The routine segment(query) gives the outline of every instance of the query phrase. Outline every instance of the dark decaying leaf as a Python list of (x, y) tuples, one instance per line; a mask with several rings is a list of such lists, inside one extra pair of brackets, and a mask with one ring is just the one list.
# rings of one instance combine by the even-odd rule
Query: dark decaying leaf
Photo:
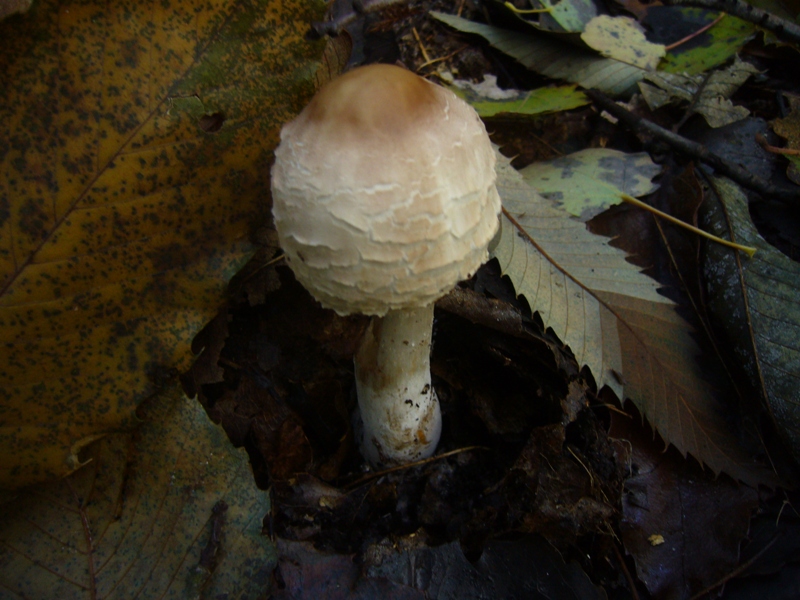
[(503, 218), (501, 234), (492, 252), (517, 289), (543, 321), (572, 350), (579, 365), (588, 366), (599, 388), (609, 386), (620, 399), (630, 398), (667, 442), (674, 445), (684, 454), (689, 453), (717, 472), (724, 471), (739, 479), (752, 483), (769, 481), (773, 478), (745, 455), (696, 359), (699, 351), (689, 326), (677, 313), (674, 304), (656, 292), (658, 285), (625, 259), (625, 253), (610, 246), (607, 239), (589, 233), (581, 222), (565, 217), (564, 212), (534, 192), (510, 166), (507, 159), (498, 157), (498, 186), (506, 214)]
[(281, 124), (291, 118), (314, 92), (324, 41), (307, 41), (308, 22), (321, 17), (325, 7), (321, 2), (259, 0), (152, 2), (64, 2), (40, 0), (26, 14), (0, 21), (0, 395), (4, 399), (0, 414), (0, 487), (17, 487), (64, 475), (80, 466), (79, 450), (98, 436), (136, 425), (134, 410), (174, 370), (191, 364), (190, 340), (219, 307), (227, 281), (251, 255), (250, 231), (268, 218), (269, 161)]
[(186, 399), (174, 384), (166, 395), (148, 400), (139, 411), (143, 424), (132, 434), (110, 435), (88, 447), (89, 465), (64, 479), (21, 490), (3, 505), (0, 520), (0, 592), (1, 597), (41, 599), (200, 597), (214, 598), (223, 593), (238, 597), (258, 597), (264, 590), (275, 562), (274, 548), (262, 532), (262, 519), (269, 511), (269, 495), (255, 487), (246, 452), (233, 448), (221, 428), (211, 423), (197, 401)]
[(594, 585), (575, 562), (566, 564), (557, 551), (541, 537), (531, 536), (513, 542), (495, 541), (488, 544), (479, 560), (473, 565), (466, 559), (457, 541), (432, 548), (413, 535), (402, 539), (383, 542), (367, 548), (360, 571), (351, 556), (323, 554), (307, 543), (282, 541), (278, 543), (279, 559), (278, 576), (283, 588), (272, 597), (281, 600), (311, 598), (318, 600), (351, 600), (377, 597), (420, 600), (507, 598), (578, 600), (606, 599), (605, 593)]
[(751, 259), (719, 245), (709, 245), (705, 252), (704, 266), (709, 295), (709, 307), (731, 344), (738, 360), (767, 404), (778, 429), (782, 432), (796, 459), (800, 459), (800, 266), (764, 241), (756, 229), (749, 215), (746, 197), (736, 185), (727, 179), (712, 179), (716, 198), (708, 202), (705, 223), (714, 234), (759, 249)]
[(622, 441), (621, 448), (628, 448), (630, 476), (625, 482), (620, 528), (626, 551), (635, 558), (637, 574), (655, 600), (671, 598), (687, 598), (713, 584), (735, 569), (738, 563), (740, 543), (747, 533), (751, 515), (758, 505), (758, 495), (754, 489), (740, 485), (726, 477), (715, 478), (692, 462), (683, 460), (674, 450), (665, 451), (649, 432), (623, 417), (613, 415), (609, 435)]

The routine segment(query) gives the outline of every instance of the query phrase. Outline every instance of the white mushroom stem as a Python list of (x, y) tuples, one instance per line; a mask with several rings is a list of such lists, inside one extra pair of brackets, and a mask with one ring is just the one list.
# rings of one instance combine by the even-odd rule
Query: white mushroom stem
[(374, 466), (387, 466), (411, 462), (431, 456), (435, 450), (441, 434), (441, 414), (438, 400), (431, 384), (430, 359), (434, 304), (430, 304), (425, 307), (390, 311), (383, 317), (373, 317), (355, 356), (355, 372), (358, 401), (363, 424), (362, 455)]

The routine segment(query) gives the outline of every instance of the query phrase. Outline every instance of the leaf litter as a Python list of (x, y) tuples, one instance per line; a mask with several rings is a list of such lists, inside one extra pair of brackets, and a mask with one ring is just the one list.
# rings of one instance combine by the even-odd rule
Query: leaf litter
[[(589, 598), (593, 592), (582, 571), (591, 575), (593, 585), (625, 594), (634, 583), (616, 537), (623, 509), (623, 481), (636, 478), (629, 456), (641, 443), (633, 432), (621, 447), (607, 433), (615, 409), (610, 394), (593, 386), (593, 375), (583, 369), (536, 312), (530, 312), (492, 263), (483, 268), (474, 281), (451, 294), (439, 307), (433, 362), (435, 383), (450, 411), (442, 451), (470, 448), (432, 462), (378, 476), (364, 476), (350, 437), (348, 409), (353, 405), (351, 353), (364, 322), (342, 320), (318, 310), (285, 269), (260, 264), (244, 286), (246, 290), (197, 341), (196, 348), (204, 348), (199, 378), (184, 380), (202, 395), (207, 411), (221, 420), (232, 438), (246, 447), (258, 482), (271, 488), (273, 502), (263, 531), (292, 541), (277, 541), (280, 566), (264, 586), (283, 597), (354, 597), (352, 593), (414, 598), (455, 589), (461, 598), (514, 589), (521, 579), (527, 590), (548, 588), (547, 574), (530, 570), (540, 564)], [(199, 557), (212, 555), (220, 526), (224, 528), (226, 510), (216, 503), (209, 511), (209, 525)], [(672, 563), (666, 562), (664, 580), (689, 582), (690, 592), (700, 586)], [(676, 471), (712, 481), (708, 474), (672, 453)], [(312, 573), (339, 586), (310, 587)], [(619, 385), (628, 385), (623, 371), (610, 373)], [(520, 575), (509, 581), (510, 565), (517, 565)], [(735, 535), (724, 544), (729, 557)], [(513, 539), (501, 549), (497, 537)], [(596, 141), (610, 130), (599, 127)], [(708, 566), (698, 554), (698, 570)], [(550, 561), (556, 549), (563, 559)], [(440, 575), (452, 566), (454, 576)]]

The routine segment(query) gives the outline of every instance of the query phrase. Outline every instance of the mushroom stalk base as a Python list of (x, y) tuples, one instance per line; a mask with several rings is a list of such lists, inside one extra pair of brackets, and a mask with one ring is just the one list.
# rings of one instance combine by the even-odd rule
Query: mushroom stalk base
[(363, 425), (363, 436), (360, 443), (363, 456), (374, 466), (389, 466), (406, 463), (431, 456), (435, 450), (441, 433), (441, 413), (437, 398), (431, 384), (430, 359), (434, 304), (420, 308), (390, 311), (383, 317), (373, 317), (355, 355), (355, 371), (358, 401)]

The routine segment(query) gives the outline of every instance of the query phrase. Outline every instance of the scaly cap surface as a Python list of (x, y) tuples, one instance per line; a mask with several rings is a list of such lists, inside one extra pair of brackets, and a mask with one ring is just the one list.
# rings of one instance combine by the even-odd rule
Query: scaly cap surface
[(273, 215), (287, 260), (301, 284), (325, 306), (343, 314), (383, 315), (389, 310), (430, 304), (449, 291), (458, 281), (470, 277), (487, 258), (487, 245), (497, 230), (500, 200), (495, 187), (495, 156), (484, 127), (474, 110), (451, 92), (396, 66), (372, 65), (351, 71), (326, 85), (296, 119), (284, 126), (272, 173)]

